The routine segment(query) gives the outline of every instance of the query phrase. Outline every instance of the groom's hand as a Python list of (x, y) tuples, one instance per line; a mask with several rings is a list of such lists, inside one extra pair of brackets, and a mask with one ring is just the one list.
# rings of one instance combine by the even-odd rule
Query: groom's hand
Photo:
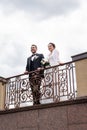
[(37, 68), (38, 71), (42, 70), (41, 69), (41, 67)]
[(28, 74), (30, 72), (26, 71), (25, 70), (24, 74)]
[(40, 71), (44, 69), (43, 67), (36, 68), (38, 69), (36, 70)]

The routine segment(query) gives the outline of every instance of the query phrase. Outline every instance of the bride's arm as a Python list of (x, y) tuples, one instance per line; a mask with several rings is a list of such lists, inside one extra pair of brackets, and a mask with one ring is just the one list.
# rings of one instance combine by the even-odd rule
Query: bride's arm
[(53, 55), (54, 59), (55, 62), (61, 65), (65, 64), (60, 61), (59, 51), (57, 50), (55, 50)]

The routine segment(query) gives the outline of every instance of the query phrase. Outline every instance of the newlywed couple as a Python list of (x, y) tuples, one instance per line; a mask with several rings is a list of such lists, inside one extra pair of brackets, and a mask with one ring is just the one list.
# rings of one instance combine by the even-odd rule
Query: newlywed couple
[[(40, 104), (40, 89), (41, 81), (44, 76), (43, 71), (41, 71), (41, 69), (43, 66), (41, 62), (44, 58), (44, 55), (42, 54), (38, 54), (37, 51), (37, 47), (34, 43), (31, 47), (31, 51), (32, 55), (27, 59), (26, 69), (25, 73), (26, 73), (37, 70), (39, 73), (37, 74), (38, 73), (33, 73), (29, 74), (30, 87), (31, 87), (33, 98), (33, 102), (34, 106), (36, 104)], [(57, 49), (56, 48), (55, 44), (53, 43), (49, 43), (48, 45), (48, 49), (50, 52), (48, 56), (48, 61), (50, 65), (51, 66), (58, 65), (60, 64), (59, 53)], [(34, 88), (34, 83), (36, 82), (36, 84), (37, 88)], [(40, 78), (39, 79), (37, 82), (35, 78), (36, 77)]]

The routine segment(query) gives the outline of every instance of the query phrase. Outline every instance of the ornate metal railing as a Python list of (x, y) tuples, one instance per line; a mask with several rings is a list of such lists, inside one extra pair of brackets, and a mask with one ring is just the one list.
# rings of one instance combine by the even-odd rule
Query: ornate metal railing
[[(15, 76), (8, 78), (7, 77), (6, 91), (5, 108), (7, 109), (14, 108), (18, 107), (29, 106), (33, 104), (33, 97), (31, 89), (31, 85), (30, 81), (32, 80), (32, 87), (33, 85), (34, 89), (38, 89), (37, 88), (38, 81), (41, 81), (40, 86), (40, 102), (41, 104), (57, 102), (67, 100), (75, 99), (76, 97), (76, 79), (75, 70), (75, 66), (73, 62), (69, 62), (62, 65), (55, 66), (44, 69), (44, 78), (42, 78), (42, 80), (40, 75), (32, 78), (29, 81), (29, 74), (34, 73), (32, 72), (28, 74), (23, 74)], [(35, 71), (34, 74), (38, 73), (38, 71)]]

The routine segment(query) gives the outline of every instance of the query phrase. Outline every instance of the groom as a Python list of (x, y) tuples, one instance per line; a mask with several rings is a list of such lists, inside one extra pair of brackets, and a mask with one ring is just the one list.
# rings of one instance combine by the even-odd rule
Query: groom
[[(33, 105), (38, 104), (40, 104), (40, 87), (42, 78), (44, 78), (44, 74), (42, 69), (41, 71), (42, 65), (41, 66), (41, 61), (44, 57), (43, 54), (39, 54), (35, 52), (37, 52), (37, 47), (34, 43), (31, 47), (31, 50), (32, 54), (27, 60), (26, 70), (25, 73), (30, 72), (32, 73), (29, 74), (29, 77), (30, 85), (33, 97)], [(32, 72), (30, 71), (34, 71), (36, 72)]]

